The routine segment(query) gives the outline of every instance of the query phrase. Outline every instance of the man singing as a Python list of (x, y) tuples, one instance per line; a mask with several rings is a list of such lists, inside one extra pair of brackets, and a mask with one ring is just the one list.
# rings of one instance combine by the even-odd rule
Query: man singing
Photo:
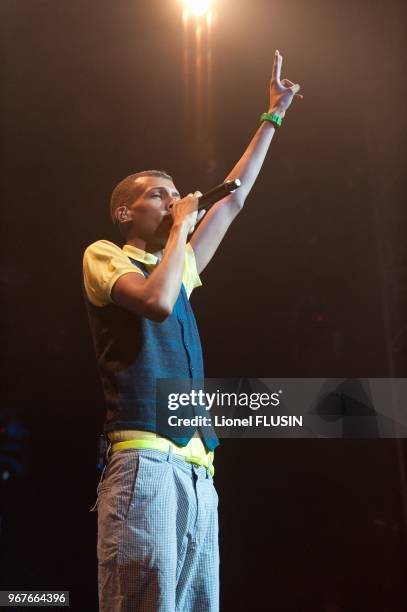
[(204, 379), (199, 334), (189, 300), (192, 290), (201, 285), (200, 275), (212, 258), (230, 225), (241, 210), (259, 172), (272, 139), (294, 97), (300, 97), (299, 85), (280, 77), (282, 57), (276, 50), (271, 81), (268, 112), (261, 116), (260, 125), (244, 154), (225, 180), (239, 178), (242, 186), (213, 206), (194, 231), (205, 211), (198, 212), (199, 191), (181, 199), (171, 177), (166, 172), (151, 170), (130, 175), (117, 185), (111, 196), (111, 217), (119, 227), (125, 243), (122, 248), (102, 239), (86, 248), (83, 261), (85, 297), (107, 409), (104, 431), (110, 442), (106, 468), (97, 488), (99, 604), (101, 612), (216, 612), (219, 608), (218, 499), (213, 483), (213, 454), (218, 442), (215, 435), (200, 428), (184, 439), (165, 437), (155, 416), (156, 379)]

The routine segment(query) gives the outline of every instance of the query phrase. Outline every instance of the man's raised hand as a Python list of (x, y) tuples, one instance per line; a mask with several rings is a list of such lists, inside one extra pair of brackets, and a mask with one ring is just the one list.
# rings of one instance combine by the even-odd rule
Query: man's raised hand
[(281, 79), (281, 73), (282, 59), (283, 59), (278, 50), (276, 50), (273, 63), (272, 76), (270, 83), (270, 96), (269, 113), (273, 114), (277, 114), (284, 117), (286, 111), (289, 107), (295, 97), (302, 99), (302, 95), (298, 93), (300, 89), (300, 85), (294, 83), (288, 79)]

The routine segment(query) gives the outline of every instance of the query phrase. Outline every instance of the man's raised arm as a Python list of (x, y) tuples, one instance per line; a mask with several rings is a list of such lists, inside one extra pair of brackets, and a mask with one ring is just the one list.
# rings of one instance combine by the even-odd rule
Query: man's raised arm
[[(276, 129), (274, 123), (266, 120), (259, 127), (242, 157), (224, 180), (239, 178), (242, 184), (240, 188), (213, 206), (208, 212), (190, 240), (196, 258), (198, 273), (202, 272), (213, 256), (231, 223), (240, 211), (259, 173)], [(282, 56), (276, 50), (274, 59), (270, 89), (269, 113), (283, 118), (294, 97), (303, 98), (298, 92), (301, 86), (286, 79), (281, 79)]]

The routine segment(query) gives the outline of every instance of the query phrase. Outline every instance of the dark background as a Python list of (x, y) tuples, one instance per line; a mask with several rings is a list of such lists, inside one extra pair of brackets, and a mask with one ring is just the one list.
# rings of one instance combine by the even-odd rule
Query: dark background
[[(81, 292), (81, 258), (87, 244), (102, 238), (120, 242), (109, 221), (108, 202), (112, 187), (127, 174), (152, 167), (169, 171), (181, 193), (209, 188), (223, 179), (245, 149), (268, 102), (268, 83), (275, 48), (283, 54), (283, 75), (301, 84), (304, 97), (289, 110), (244, 209), (202, 277), (205, 286), (194, 293), (192, 300), (203, 342), (208, 377), (407, 377), (406, 221), (405, 194), (406, 9), (402, 0), (335, 0), (217, 1), (212, 33), (213, 86), (199, 103), (192, 72), (184, 78), (181, 9), (179, 0), (1, 0), (1, 30), (2, 229), (3, 361), (0, 437), (3, 466), (10, 455), (26, 470), (8, 469), (0, 484), (1, 588), (70, 589), (72, 610), (97, 610), (96, 555), (96, 515), (88, 512), (96, 496), (95, 454), (97, 437), (103, 421), (103, 404)], [(257, 609), (295, 612), (406, 611), (407, 554), (406, 446), (403, 440), (286, 440), (224, 441), (216, 457), (216, 482), (220, 495), (222, 610)], [(26, 432), (9, 445), (10, 423), (19, 423)], [(192, 95), (185, 107), (185, 85)]]

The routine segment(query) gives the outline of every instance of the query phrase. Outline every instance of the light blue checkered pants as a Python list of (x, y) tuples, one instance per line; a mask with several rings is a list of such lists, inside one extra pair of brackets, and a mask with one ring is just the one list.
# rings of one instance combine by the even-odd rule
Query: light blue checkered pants
[(98, 560), (99, 603), (100, 612), (217, 612), (219, 607), (218, 497), (208, 469), (191, 464), (169, 452), (141, 449), (128, 449), (111, 455), (104, 477), (98, 486), (98, 542), (97, 546)]

